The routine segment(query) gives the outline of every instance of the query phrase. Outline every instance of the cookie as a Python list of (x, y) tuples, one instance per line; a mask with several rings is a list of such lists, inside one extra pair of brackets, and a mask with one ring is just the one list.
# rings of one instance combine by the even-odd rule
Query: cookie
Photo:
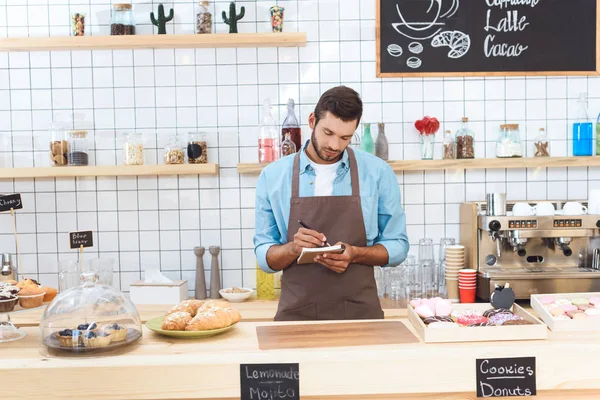
[(483, 312), (479, 310), (469, 309), (459, 309), (452, 311), (451, 316), (454, 320), (456, 320), (461, 317), (463, 316), (470, 315), (482, 316)]
[(468, 327), (480, 327), (493, 326), (495, 325), (488, 322), (480, 322), (478, 323), (474, 323), (467, 326)]
[(522, 318), (514, 315), (515, 314), (509, 313), (500, 313), (493, 315), (489, 318), (489, 322), (495, 325), (501, 325), (505, 322), (511, 320), (515, 320), (520, 319)]
[(426, 324), (429, 324), (439, 322), (453, 322), (455, 321), (451, 318), (447, 316), (435, 316), (431, 317), (425, 318), (423, 322)]

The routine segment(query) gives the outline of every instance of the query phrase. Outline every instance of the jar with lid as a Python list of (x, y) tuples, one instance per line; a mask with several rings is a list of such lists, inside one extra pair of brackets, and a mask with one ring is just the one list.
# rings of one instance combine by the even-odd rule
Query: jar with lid
[(196, 9), (196, 34), (212, 34), (212, 15), (209, 9), (209, 2), (206, 0), (202, 0), (197, 3)]
[(67, 130), (66, 124), (59, 122), (53, 122), (50, 127), (50, 140), (49, 145), (51, 165), (58, 166), (66, 166), (68, 157), (69, 150)]
[(461, 128), (456, 132), (456, 159), (470, 159), (474, 158), (475, 153), (474, 146), (474, 133), (468, 126), (468, 118), (463, 116)]
[(68, 165), (75, 166), (86, 166), (89, 164), (88, 147), (87, 136), (88, 132), (84, 130), (70, 130), (69, 133), (69, 151), (67, 157), (68, 161)]
[(187, 151), (188, 159), (188, 163), (193, 164), (204, 164), (208, 162), (207, 156), (207, 152), (206, 135), (198, 132), (189, 133), (188, 138)]
[(549, 141), (544, 128), (539, 128), (539, 132), (534, 141), (534, 151), (535, 149), (534, 157), (549, 157), (550, 155)]
[(125, 133), (123, 139), (123, 159), (124, 165), (144, 165), (144, 149), (142, 135), (139, 133)]
[(443, 152), (442, 157), (444, 159), (455, 159), (455, 145), (454, 138), (451, 131), (450, 130), (446, 130), (442, 141), (442, 148)]
[(121, 3), (117, 3), (113, 5), (111, 21), (111, 35), (135, 35), (135, 24), (131, 4)]
[(522, 157), (522, 150), (518, 124), (504, 124), (500, 126), (500, 130), (496, 145), (496, 157), (501, 158)]
[(164, 156), (164, 164), (183, 164), (185, 159), (185, 155), (180, 144), (179, 138), (176, 133), (170, 137), (170, 139), (165, 147)]

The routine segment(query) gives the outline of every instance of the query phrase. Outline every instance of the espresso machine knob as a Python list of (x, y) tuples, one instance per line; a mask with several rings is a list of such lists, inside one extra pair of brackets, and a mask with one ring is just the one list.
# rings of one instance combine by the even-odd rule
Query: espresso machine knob
[(489, 229), (492, 231), (499, 231), (501, 228), (501, 223), (497, 220), (492, 220), (489, 224)]
[(599, 229), (600, 227), (600, 221), (599, 219), (596, 223), (596, 225)]

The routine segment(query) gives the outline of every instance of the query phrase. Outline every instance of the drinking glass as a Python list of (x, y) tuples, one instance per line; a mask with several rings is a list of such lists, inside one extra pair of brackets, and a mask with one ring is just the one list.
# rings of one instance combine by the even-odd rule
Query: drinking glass
[(399, 267), (390, 268), (388, 274), (388, 278), (387, 295), (388, 299), (392, 300), (399, 306), (406, 306), (406, 288), (407, 284), (405, 274), (405, 270), (404, 266), (397, 266)]
[(421, 276), (419, 266), (418, 264), (414, 263), (415, 264), (406, 265), (406, 296), (408, 301), (414, 299), (418, 299), (423, 297), (422, 292)]
[(90, 270), (95, 273), (98, 277), (98, 284), (112, 286), (113, 282), (113, 278), (114, 260), (111, 258), (96, 258), (89, 261)]
[(378, 266), (374, 266), (374, 275), (376, 283), (377, 289), (378, 297), (383, 298), (385, 295), (385, 290), (384, 273), (382, 268)]
[(71, 288), (79, 286), (81, 282), (81, 273), (82, 271), (80, 262), (77, 260), (62, 260), (58, 262), (59, 270), (59, 292), (63, 292)]
[(449, 246), (455, 245), (455, 239), (453, 238), (442, 238), (440, 241), (439, 258), (439, 262), (441, 263), (445, 262), (446, 256), (446, 248)]
[(430, 238), (424, 238), (419, 240), (419, 263), (422, 263), (424, 261), (434, 261), (433, 240)]
[(436, 265), (434, 261), (428, 260), (423, 260), (419, 265), (419, 271), (421, 275), (422, 297), (427, 298), (437, 297), (437, 274)]

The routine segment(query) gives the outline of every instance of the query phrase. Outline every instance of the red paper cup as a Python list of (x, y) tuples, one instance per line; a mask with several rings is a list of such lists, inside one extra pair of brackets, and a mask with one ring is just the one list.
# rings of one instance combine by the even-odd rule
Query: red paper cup
[(463, 303), (474, 303), (475, 301), (476, 293), (476, 289), (475, 288), (469, 289), (461, 288), (459, 287), (460, 302)]

